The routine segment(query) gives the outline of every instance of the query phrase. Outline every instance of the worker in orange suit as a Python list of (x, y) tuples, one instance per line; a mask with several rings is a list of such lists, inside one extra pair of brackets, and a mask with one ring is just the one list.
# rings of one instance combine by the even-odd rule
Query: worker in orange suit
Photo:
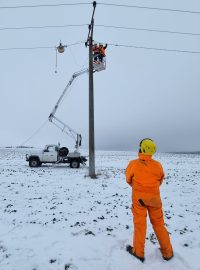
[(103, 44), (99, 44), (99, 59), (102, 63), (103, 61), (103, 59), (106, 55), (105, 51), (107, 47), (107, 43), (104, 47)]
[(126, 180), (128, 184), (132, 187), (132, 209), (134, 225), (134, 229), (133, 246), (128, 245), (126, 249), (130, 254), (134, 256), (141, 261), (144, 262), (145, 259), (144, 254), (145, 243), (146, 233), (146, 223), (147, 211), (156, 236), (160, 245), (160, 250), (164, 260), (170, 260), (173, 256), (173, 251), (172, 246), (170, 240), (169, 234), (165, 227), (159, 188), (162, 183), (164, 178), (164, 174), (162, 166), (158, 161), (152, 159), (152, 155), (156, 152), (156, 145), (154, 141), (148, 138), (141, 140), (138, 156), (138, 159), (130, 161), (130, 162), (126, 170)]
[(94, 61), (97, 61), (99, 56), (99, 46), (96, 44), (94, 44), (92, 48)]

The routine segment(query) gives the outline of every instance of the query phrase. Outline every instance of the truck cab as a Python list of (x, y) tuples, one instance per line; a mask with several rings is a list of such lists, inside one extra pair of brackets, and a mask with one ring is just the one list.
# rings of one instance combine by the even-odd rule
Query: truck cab
[(42, 158), (41, 156), (42, 160), (42, 161), (51, 162), (57, 162), (58, 158), (58, 153), (59, 147), (56, 145), (46, 145), (44, 148)]

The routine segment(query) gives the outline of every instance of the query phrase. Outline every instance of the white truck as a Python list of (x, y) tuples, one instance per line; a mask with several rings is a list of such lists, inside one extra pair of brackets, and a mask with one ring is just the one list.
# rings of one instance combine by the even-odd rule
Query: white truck
[[(62, 147), (61, 149), (59, 145), (46, 145), (44, 150), (37, 151), (27, 154), (26, 155), (26, 161), (28, 161), (30, 167), (36, 167), (40, 166), (44, 163), (51, 163), (55, 164), (62, 163), (69, 163), (71, 168), (79, 168), (80, 164), (84, 164), (87, 160), (86, 157), (81, 155), (79, 151), (79, 147), (81, 146), (82, 136), (62, 121), (55, 116), (58, 108), (64, 96), (74, 80), (79, 76), (90, 71), (86, 68), (74, 73), (73, 74), (67, 85), (63, 91), (57, 102), (49, 116), (49, 121), (53, 124), (63, 132), (64, 132), (73, 139), (75, 140), (75, 151), (69, 153), (68, 147)], [(94, 72), (98, 72), (106, 68), (106, 64), (105, 60), (100, 63), (94, 63), (93, 70)]]
[(26, 161), (28, 161), (30, 167), (38, 167), (42, 165), (44, 163), (49, 163), (53, 164), (66, 163), (70, 164), (71, 169), (72, 168), (79, 168), (81, 164), (85, 165), (85, 163), (87, 160), (85, 156), (81, 156), (79, 152), (73, 151), (75, 152), (69, 153), (68, 147), (61, 147), (61, 149), (59, 145), (46, 145), (44, 149), (42, 150), (38, 150), (31, 152), (28, 154), (26, 154)]
[(51, 163), (55, 164), (62, 163), (69, 163), (71, 168), (79, 168), (80, 164), (84, 164), (87, 160), (86, 157), (82, 156), (79, 151), (79, 147), (81, 146), (82, 136), (62, 121), (55, 116), (55, 114), (65, 94), (72, 83), (74, 79), (83, 74), (88, 72), (88, 68), (86, 68), (74, 73), (62, 93), (52, 111), (49, 116), (49, 121), (52, 123), (63, 132), (64, 132), (69, 136), (75, 141), (75, 151), (69, 153), (68, 147), (62, 147), (61, 149), (59, 145), (46, 145), (44, 149), (42, 150), (26, 154), (26, 161), (28, 161), (30, 167), (37, 167), (42, 165), (42, 163)]

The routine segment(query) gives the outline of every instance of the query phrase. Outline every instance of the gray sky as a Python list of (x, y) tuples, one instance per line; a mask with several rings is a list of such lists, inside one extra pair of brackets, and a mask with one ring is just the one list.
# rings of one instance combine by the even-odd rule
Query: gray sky
[[(107, 46), (107, 70), (94, 74), (95, 98), (95, 140), (97, 149), (128, 150), (137, 149), (138, 142), (145, 137), (152, 137), (156, 142), (160, 151), (193, 151), (200, 150), (199, 140), (200, 134), (200, 120), (199, 107), (200, 93), (199, 89), (200, 81), (200, 54), (189, 54)], [(13, 145), (20, 145), (42, 125), (49, 115), (72, 74), (88, 64), (88, 51), (83, 44), (67, 48), (63, 55), (58, 55), (58, 73), (54, 74), (55, 66), (55, 49), (38, 50), (0, 51), (0, 98), (1, 104), (0, 108), (1, 118), (0, 146)], [(199, 33), (200, 14), (192, 14), (129, 8), (121, 8), (97, 5), (95, 16), (95, 23), (99, 24), (186, 32)], [(22, 9), (0, 9), (0, 28), (10, 27), (76, 24), (83, 24), (91, 22), (92, 5), (84, 6), (74, 6)], [(132, 31), (95, 27), (94, 32), (95, 41), (130, 45), (194, 51), (200, 51), (200, 36), (192, 36), (140, 31)], [(88, 31), (86, 27), (49, 29), (13, 30), (0, 31), (1, 41), (0, 48), (47, 46), (57, 46), (61, 39), (64, 45), (86, 40)], [(88, 75), (82, 75), (73, 85), (69, 93), (58, 110), (57, 116), (83, 135), (83, 148), (88, 148)], [(26, 144), (41, 147), (45, 144), (61, 142), (62, 145), (73, 146), (74, 142), (50, 123), (47, 123), (42, 130)], [(194, 0), (160, 1), (156, 0), (148, 1), (109, 1), (105, 3), (118, 3), (176, 9), (200, 11), (200, 1)], [(6, 0), (0, 2), (0, 6), (66, 3), (73, 3), (77, 1), (31, 0)], [(76, 2), (88, 2), (81, 0)]]

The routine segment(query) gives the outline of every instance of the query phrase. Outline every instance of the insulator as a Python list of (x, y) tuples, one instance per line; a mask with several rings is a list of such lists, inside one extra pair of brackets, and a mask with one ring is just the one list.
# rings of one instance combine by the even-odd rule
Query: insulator
[(58, 52), (60, 53), (64, 53), (65, 49), (65, 48), (60, 42), (60, 44), (57, 48)]

